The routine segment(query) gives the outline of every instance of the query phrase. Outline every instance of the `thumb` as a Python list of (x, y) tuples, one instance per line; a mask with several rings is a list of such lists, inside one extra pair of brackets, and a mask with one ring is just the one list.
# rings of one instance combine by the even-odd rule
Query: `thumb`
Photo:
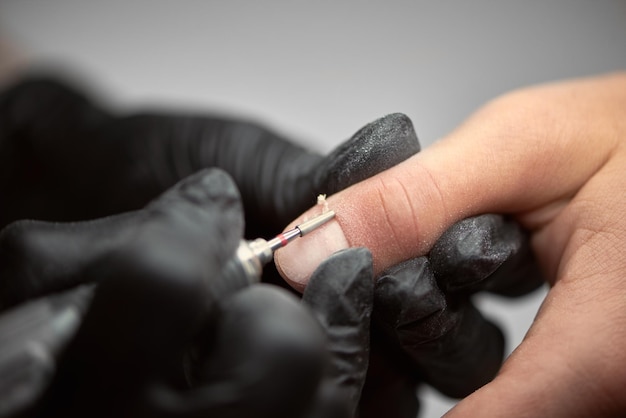
[[(606, 161), (618, 142), (611, 130), (617, 122), (609, 119), (616, 113), (607, 110), (621, 107), (624, 77), (611, 76), (600, 78), (555, 84), (510, 93), (488, 104), (446, 138), (400, 164), (332, 196), (327, 201), (328, 207), (336, 212), (335, 220), (307, 237), (277, 252), (276, 261), (279, 271), (292, 286), (302, 290), (316, 266), (331, 254), (346, 247), (359, 246), (367, 247), (372, 252), (375, 274), (401, 261), (427, 253), (437, 238), (456, 221), (479, 213), (496, 212), (516, 214), (530, 229), (548, 221)], [(293, 225), (323, 209), (315, 206), (295, 221)], [(557, 257), (562, 249), (557, 246), (552, 249)], [(593, 137), (603, 139), (594, 143), (588, 139)]]

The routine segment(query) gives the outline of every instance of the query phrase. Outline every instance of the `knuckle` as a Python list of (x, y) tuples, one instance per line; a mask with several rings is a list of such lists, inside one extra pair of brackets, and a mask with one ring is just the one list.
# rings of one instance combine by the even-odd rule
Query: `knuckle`
[(418, 220), (418, 215), (412, 201), (413, 197), (399, 178), (392, 176), (379, 176), (374, 188), (375, 192), (375, 198), (380, 209), (380, 214), (384, 230), (388, 236), (388, 240), (393, 243), (393, 247), (406, 248), (411, 248), (415, 246), (419, 235)]
[(12, 223), (5, 227), (0, 234), (0, 255), (16, 262), (26, 262), (37, 259), (46, 248), (42, 245), (42, 237), (40, 233), (39, 222), (27, 220), (20, 220)]
[(10, 224), (0, 232), (0, 307), (8, 307), (21, 302), (32, 296), (40, 294), (45, 286), (45, 281), (41, 279), (40, 271), (42, 255), (46, 253), (46, 248), (42, 245), (36, 221), (17, 221)]

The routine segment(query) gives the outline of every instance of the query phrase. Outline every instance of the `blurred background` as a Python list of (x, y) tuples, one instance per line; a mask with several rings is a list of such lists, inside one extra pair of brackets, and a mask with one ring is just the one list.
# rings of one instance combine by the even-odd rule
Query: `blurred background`
[[(291, 0), (243, 1), (239, 0), (191, 1), (110, 0), (101, 2), (73, 0), (0, 0), (0, 81), (26, 68), (54, 68), (72, 75), (91, 86), (108, 104), (122, 110), (149, 106), (191, 109), (253, 118), (315, 150), (327, 152), (369, 121), (391, 112), (404, 112), (412, 119), (424, 147), (446, 134), (485, 101), (514, 88), (554, 80), (626, 69), (626, 0), (456, 1), (317, 1)], [(522, 340), (546, 290), (516, 301), (480, 296), (477, 301), (488, 316), (505, 327), (510, 352)], [(438, 417), (455, 403), (424, 387), (421, 417)]]

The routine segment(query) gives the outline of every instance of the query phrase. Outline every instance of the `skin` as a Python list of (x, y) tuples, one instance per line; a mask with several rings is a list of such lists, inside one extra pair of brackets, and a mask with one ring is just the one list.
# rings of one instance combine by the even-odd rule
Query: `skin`
[[(441, 233), (456, 221), (472, 215), (492, 212), (510, 214), (531, 231), (533, 248), (552, 287), (524, 341), (507, 360), (497, 378), (461, 402), (447, 414), (448, 418), (481, 416), (552, 417), (617, 416), (625, 412), (626, 357), (626, 219), (626, 72), (544, 85), (512, 92), (488, 103), (451, 134), (419, 154), (394, 167), (328, 198), (329, 207), (338, 213), (335, 221), (305, 239), (278, 252), (276, 259), (279, 270), (297, 289), (305, 286), (311, 268), (335, 250), (348, 246), (365, 246), (372, 251), (375, 273), (404, 260), (427, 253)], [(311, 217), (321, 208), (314, 208), (302, 216)], [(305, 265), (296, 263), (310, 256), (310, 262)]]
[(12, 81), (13, 76), (17, 73), (19, 69), (25, 65), (25, 59), (12, 45), (8, 40), (0, 37), (0, 87)]

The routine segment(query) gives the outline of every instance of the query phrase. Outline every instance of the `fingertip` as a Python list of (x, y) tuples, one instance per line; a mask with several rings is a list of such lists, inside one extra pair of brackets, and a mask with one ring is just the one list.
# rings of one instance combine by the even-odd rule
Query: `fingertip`
[[(298, 239), (276, 252), (275, 257), (275, 264), (280, 275), (296, 290), (303, 292), (313, 273), (320, 264), (334, 253), (343, 249), (349, 248), (349, 244), (346, 239), (338, 219), (334, 219), (302, 238)], [(310, 218), (319, 212), (319, 208), (315, 207), (290, 225), (285, 229), (290, 229), (305, 219)]]

